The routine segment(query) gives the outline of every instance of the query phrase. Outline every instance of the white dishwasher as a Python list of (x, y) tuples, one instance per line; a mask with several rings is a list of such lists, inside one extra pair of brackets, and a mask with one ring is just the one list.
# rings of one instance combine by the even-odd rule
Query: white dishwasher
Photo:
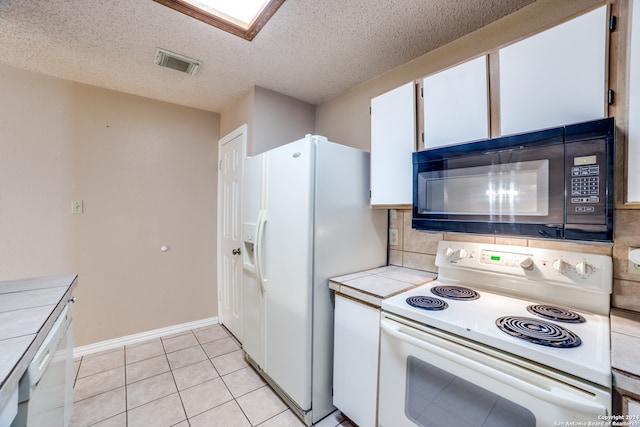
[(68, 427), (73, 407), (73, 380), (72, 376), (73, 366), (73, 326), (70, 303), (74, 302), (76, 298), (71, 298), (54, 324), (19, 383), (18, 404), (18, 413), (10, 427)]

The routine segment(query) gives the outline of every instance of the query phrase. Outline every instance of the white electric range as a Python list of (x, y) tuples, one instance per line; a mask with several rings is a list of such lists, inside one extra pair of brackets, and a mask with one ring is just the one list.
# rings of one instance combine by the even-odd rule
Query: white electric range
[[(379, 426), (448, 425), (492, 426), (506, 421), (511, 426), (553, 425), (553, 423), (600, 421), (611, 412), (611, 383), (609, 321), (610, 296), (612, 289), (612, 257), (535, 248), (446, 241), (440, 243), (436, 258), (439, 274), (436, 281), (382, 301)], [(460, 390), (464, 390), (468, 397), (460, 397)]]

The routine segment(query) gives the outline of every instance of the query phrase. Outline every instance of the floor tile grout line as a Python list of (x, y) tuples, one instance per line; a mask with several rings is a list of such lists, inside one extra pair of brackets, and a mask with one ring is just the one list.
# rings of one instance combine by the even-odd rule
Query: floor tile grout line
[[(227, 384), (224, 380), (223, 375), (220, 375), (220, 373), (216, 368), (216, 370), (220, 376), (220, 378), (222, 382), (232, 398), (232, 399), (237, 406), (245, 417), (245, 418), (250, 425), (252, 424), (247, 415), (240, 404), (239, 403)], [(212, 360), (211, 362), (213, 366), (214, 365), (214, 369), (215, 369), (215, 365)], [(233, 372), (230, 372), (225, 375), (228, 375), (232, 373)], [(223, 328), (226, 332), (226, 328), (223, 327)], [(208, 355), (205, 350), (205, 355), (206, 353), (208, 357)], [(232, 371), (234, 372), (238, 371), (236, 370), (237, 371)], [(211, 360), (211, 358), (208, 359)], [(204, 347), (203, 350), (204, 352)]]
[(86, 427), (91, 427), (103, 422), (109, 420), (118, 416), (122, 414), (125, 414), (125, 422), (126, 420), (126, 415), (127, 411), (125, 411), (113, 415), (101, 420), (96, 421), (96, 422), (89, 425)]
[[(137, 406), (129, 408), (128, 403), (124, 402), (126, 403), (127, 412), (130, 410), (134, 410), (141, 407), (146, 405), (149, 403), (157, 401), (171, 395), (179, 392), (176, 387), (176, 391), (153, 399)], [(166, 372), (159, 374), (148, 378), (151, 378), (165, 374), (169, 372)]]
[(81, 356), (78, 361), (78, 368), (75, 373), (73, 383), (73, 387), (71, 388), (75, 389), (75, 386), (77, 382), (82, 363), (84, 356)]
[[(262, 421), (258, 424), (255, 425), (251, 423), (252, 427), (256, 427), (267, 422), (267, 421), (271, 420), (276, 417), (284, 413), (288, 410), (289, 410), (289, 407), (285, 405), (285, 409), (282, 411)], [(295, 417), (295, 414), (294, 415)], [(297, 416), (296, 417), (297, 419)]]
[[(86, 400), (92, 398), (94, 398), (105, 393), (111, 392), (120, 388), (125, 387), (126, 387), (126, 382), (125, 384), (108, 389), (92, 395), (90, 395), (78, 400), (75, 400), (75, 396), (73, 402), (74, 404), (85, 401)], [(75, 385), (74, 387), (74, 395), (75, 393)], [(112, 370), (114, 370), (119, 368), (115, 368)], [(126, 394), (125, 397), (126, 399)]]
[(123, 346), (124, 352), (124, 359), (125, 381), (125, 388), (124, 392), (125, 394), (124, 398), (125, 410), (125, 426), (129, 426), (129, 419), (128, 396), (128, 380), (127, 357), (127, 351), (126, 346), (127, 345)]
[[(209, 408), (201, 413), (197, 414), (192, 417), (188, 418), (188, 420), (193, 418), (206, 412), (210, 410), (232, 401), (236, 404), (242, 413), (249, 424), (251, 423), (246, 414), (238, 402), (236, 397), (229, 388), (223, 377), (239, 370), (232, 371), (224, 375), (221, 374), (215, 366), (212, 359), (206, 351), (203, 346), (205, 343), (200, 342), (196, 335), (196, 340), (197, 340), (202, 350), (218, 375), (218, 379), (219, 378), (231, 397), (229, 401), (221, 403), (213, 408)], [(228, 332), (226, 337), (222, 337), (215, 340), (209, 341), (207, 343), (218, 341), (224, 339), (228, 337)], [(214, 358), (230, 353), (229, 352), (214, 356)]]
[[(247, 415), (237, 400), (237, 399), (233, 394), (224, 380), (224, 376), (220, 374), (220, 373), (215, 367), (215, 365), (202, 346), (202, 343), (200, 343), (201, 348), (214, 368), (218, 374), (218, 378), (219, 378), (231, 397), (230, 400), (214, 407), (215, 408), (210, 408), (200, 413), (195, 415), (192, 417), (188, 417), (188, 421), (189, 420), (195, 417), (229, 402), (233, 401), (238, 407), (249, 424), (253, 426)], [(236, 372), (239, 370), (235, 370), (224, 375), (228, 375), (234, 372)], [(219, 339), (224, 339), (223, 337)], [(217, 341), (215, 340), (210, 342)]]
[(184, 401), (175, 377), (174, 371), (171, 366), (168, 356), (165, 349), (165, 357), (169, 366), (170, 371), (177, 391), (184, 414), (186, 422), (190, 427), (189, 417), (185, 406)]

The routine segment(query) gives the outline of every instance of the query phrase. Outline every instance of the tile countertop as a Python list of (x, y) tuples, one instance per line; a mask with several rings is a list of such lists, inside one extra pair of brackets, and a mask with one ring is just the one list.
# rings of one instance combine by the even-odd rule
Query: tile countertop
[(28, 367), (39, 347), (42, 343), (59, 315), (72, 295), (77, 282), (77, 274), (6, 281), (0, 281), (0, 410), (7, 403), (17, 388), (20, 379)]
[(638, 362), (640, 359), (640, 313), (617, 309), (613, 309), (610, 316), (611, 322), (611, 361), (613, 372), (614, 385), (620, 388), (640, 395), (640, 365)]
[(338, 293), (346, 295), (377, 307), (381, 307), (381, 301), (386, 298), (436, 279), (436, 274), (424, 271), (395, 266), (387, 266), (374, 269), (337, 277), (329, 279), (329, 287)]

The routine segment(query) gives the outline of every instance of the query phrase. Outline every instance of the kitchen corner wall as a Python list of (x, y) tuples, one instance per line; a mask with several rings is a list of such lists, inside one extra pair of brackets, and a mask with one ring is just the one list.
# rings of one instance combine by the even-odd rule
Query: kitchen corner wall
[[(0, 245), (0, 280), (71, 273), (79, 273), (74, 310), (76, 347), (169, 326), (217, 316), (216, 259), (217, 148), (220, 115), (66, 81), (0, 65)], [(71, 214), (71, 200), (84, 200), (84, 214)], [(165, 252), (159, 250), (164, 244), (170, 248)]]
[(390, 264), (437, 273), (435, 258), (438, 242), (442, 240), (453, 241), (464, 241), (521, 246), (540, 247), (576, 252), (599, 254), (613, 256), (614, 288), (612, 299), (612, 306), (619, 308), (636, 311), (640, 311), (640, 275), (628, 274), (628, 253), (629, 247), (640, 247), (640, 210), (619, 209), (615, 211), (615, 242), (614, 246), (598, 244), (583, 244), (535, 239), (525, 239), (482, 236), (463, 234), (433, 233), (423, 232), (412, 229), (411, 224), (412, 214), (411, 210), (390, 210), (390, 228), (398, 230), (398, 245), (390, 246), (389, 254)]
[(251, 90), (223, 110), (221, 116), (221, 135), (225, 136), (242, 125), (247, 123), (247, 156), (253, 156), (287, 143), (303, 138), (307, 134), (314, 133), (315, 125), (315, 106), (280, 93), (269, 90), (255, 85)]

